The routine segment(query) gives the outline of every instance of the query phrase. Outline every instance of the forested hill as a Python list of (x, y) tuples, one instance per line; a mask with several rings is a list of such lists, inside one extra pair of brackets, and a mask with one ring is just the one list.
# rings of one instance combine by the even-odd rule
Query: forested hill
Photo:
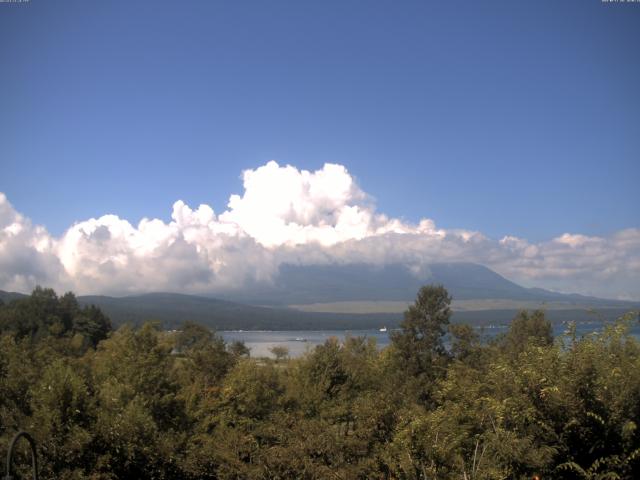
[[(123, 297), (100, 296), (77, 296), (78, 303), (83, 306), (95, 305), (101, 309), (111, 320), (114, 325), (130, 324), (139, 325), (147, 321), (159, 321), (165, 329), (177, 328), (185, 321), (196, 322), (217, 330), (260, 330), (365, 329), (378, 328), (384, 325), (392, 327), (398, 324), (403, 315), (396, 313), (366, 314), (315, 313), (283, 308), (273, 308), (245, 305), (233, 302), (200, 296), (169, 293), (151, 293), (139, 295)], [(0, 290), (0, 301), (8, 304), (12, 301), (29, 297), (25, 294)]]
[(147, 320), (160, 320), (166, 328), (174, 328), (188, 320), (206, 325), (217, 330), (228, 330), (239, 329), (248, 330), (363, 329), (378, 328), (383, 325), (394, 326), (401, 320), (402, 314), (343, 314), (303, 312), (291, 309), (259, 307), (211, 298), (171, 293), (151, 293), (142, 295), (123, 297), (93, 296), (78, 296), (79, 303), (97, 305), (110, 317), (115, 324), (130, 323), (139, 324)]
[[(390, 328), (396, 327), (402, 318), (402, 313), (370, 313), (364, 314), (342, 313), (307, 312), (285, 308), (274, 308), (253, 306), (207, 297), (169, 293), (152, 293), (140, 295), (123, 297), (97, 296), (80, 296), (76, 298), (81, 306), (97, 305), (109, 318), (115, 326), (129, 323), (138, 325), (150, 320), (160, 321), (164, 328), (171, 329), (176, 328), (185, 321), (193, 321), (217, 330), (330, 330), (334, 329), (355, 330), (379, 328), (384, 325)], [(601, 309), (596, 314), (585, 308), (577, 308), (547, 311), (547, 318), (554, 323), (569, 321), (591, 321), (601, 319), (613, 320), (633, 308), (621, 307)], [(476, 325), (497, 324), (508, 324), (517, 313), (518, 309), (495, 309), (497, 310), (455, 311), (452, 318), (455, 323), (468, 323)], [(24, 294), (0, 291), (0, 300), (8, 303), (13, 300), (27, 297)]]
[(0, 302), (4, 303), (8, 303), (14, 300), (21, 299), (19, 298), (24, 298), (28, 295), (24, 294), (15, 292), (8, 292), (1, 290), (0, 291)]

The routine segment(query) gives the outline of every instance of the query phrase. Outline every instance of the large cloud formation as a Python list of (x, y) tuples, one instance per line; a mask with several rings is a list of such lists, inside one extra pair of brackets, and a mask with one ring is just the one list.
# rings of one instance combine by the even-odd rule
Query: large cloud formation
[(379, 214), (372, 200), (360, 187), (344, 166), (329, 163), (314, 173), (272, 161), (261, 167), (243, 172), (243, 195), (231, 195), (226, 210), (218, 215), (206, 204), (193, 209), (180, 200), (174, 203), (170, 222), (145, 218), (136, 226), (113, 214), (75, 223), (59, 238), (54, 238), (42, 226), (35, 226), (12, 207), (5, 195), (0, 193), (0, 289), (27, 291), (37, 284), (53, 286), (60, 290), (71, 289), (79, 293), (99, 293), (120, 294), (153, 291), (212, 293), (239, 288), (248, 283), (272, 281), (282, 263), (314, 264), (323, 263), (402, 263), (420, 276), (432, 261), (470, 261), (483, 264), (520, 283), (599, 296), (640, 299), (640, 228), (626, 229), (606, 238), (568, 233), (546, 242), (536, 243), (510, 236), (495, 241), (475, 231), (438, 229), (429, 218), (413, 224)]

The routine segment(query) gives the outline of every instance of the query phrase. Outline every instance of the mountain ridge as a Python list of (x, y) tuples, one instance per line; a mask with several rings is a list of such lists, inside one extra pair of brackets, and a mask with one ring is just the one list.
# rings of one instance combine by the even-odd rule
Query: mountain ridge
[[(442, 283), (453, 297), (453, 321), (477, 324), (495, 324), (508, 322), (521, 308), (545, 308), (545, 302), (549, 302), (548, 318), (555, 322), (571, 320), (586, 321), (597, 319), (588, 309), (597, 308), (602, 318), (611, 319), (640, 306), (640, 302), (632, 302), (602, 299), (574, 294), (562, 294), (536, 288), (525, 288), (480, 265), (467, 263), (442, 263), (430, 265), (421, 278), (402, 265), (375, 267), (363, 264), (304, 267), (285, 265), (273, 285), (253, 287), (224, 296), (207, 296), (165, 292), (152, 292), (119, 297), (104, 295), (82, 295), (77, 297), (80, 305), (97, 305), (118, 325), (126, 323), (139, 324), (153, 319), (161, 322), (164, 328), (177, 328), (186, 320), (197, 322), (218, 330), (327, 330), (334, 329), (355, 330), (397, 326), (402, 318), (402, 302), (408, 304), (413, 301), (419, 288), (427, 283)], [(358, 301), (399, 304), (396, 310), (346, 311), (321, 309), (324, 301), (354, 303)], [(6, 303), (27, 296), (21, 293), (0, 291), (0, 299)]]
[(215, 292), (216, 297), (253, 305), (285, 306), (346, 301), (412, 301), (422, 285), (433, 283), (445, 285), (454, 300), (499, 299), (529, 301), (562, 301), (581, 305), (588, 304), (593, 306), (612, 305), (618, 306), (633, 305), (633, 302), (554, 292), (536, 287), (530, 288), (522, 287), (485, 266), (468, 262), (441, 262), (429, 264), (421, 275), (414, 274), (407, 265), (399, 264), (375, 266), (367, 264), (335, 264), (306, 266), (282, 264), (272, 285), (250, 285), (241, 291)]

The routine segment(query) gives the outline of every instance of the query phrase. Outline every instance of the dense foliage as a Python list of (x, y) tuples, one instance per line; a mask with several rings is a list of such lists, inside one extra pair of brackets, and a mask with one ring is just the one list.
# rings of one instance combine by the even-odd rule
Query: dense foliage
[[(640, 478), (640, 345), (628, 332), (631, 315), (607, 326), (603, 333), (577, 338), (574, 330), (554, 341), (543, 312), (521, 312), (506, 335), (483, 345), (472, 327), (450, 323), (449, 296), (441, 286), (423, 287), (388, 348), (380, 351), (370, 338), (349, 338), (342, 344), (332, 338), (300, 359), (289, 359), (286, 351), (274, 352), (278, 360), (252, 359), (242, 344), (226, 345), (222, 339), (199, 325), (188, 323), (177, 333), (167, 333), (151, 322), (139, 328), (123, 327), (111, 332), (109, 321), (97, 308), (79, 308), (72, 293), (58, 298), (52, 290), (36, 289), (30, 297), (0, 306), (0, 456), (17, 429), (28, 429), (38, 441), (42, 479), (376, 479), (473, 479), (542, 478), (573, 479)], [(450, 332), (450, 347), (444, 348), (443, 335)]]

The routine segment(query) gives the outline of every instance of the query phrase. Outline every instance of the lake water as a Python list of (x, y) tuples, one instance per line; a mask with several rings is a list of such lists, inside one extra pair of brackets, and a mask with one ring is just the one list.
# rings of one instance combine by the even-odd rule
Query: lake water
[[(274, 357), (269, 350), (275, 346), (282, 346), (288, 348), (290, 357), (299, 357), (316, 346), (322, 344), (331, 337), (335, 337), (342, 343), (347, 336), (361, 336), (375, 339), (378, 347), (384, 349), (390, 342), (389, 335), (393, 329), (389, 329), (385, 333), (378, 330), (354, 330), (350, 331), (340, 330), (305, 331), (224, 331), (218, 332), (224, 339), (228, 343), (235, 341), (242, 341), (249, 349), (252, 357)], [(603, 326), (602, 322), (577, 323), (577, 335), (581, 336), (602, 330)], [(508, 326), (490, 326), (477, 329), (483, 338), (490, 338), (507, 331)], [(563, 334), (568, 326), (565, 325), (554, 325), (554, 335), (558, 336)], [(640, 325), (635, 324), (631, 332), (636, 338), (640, 338)]]

